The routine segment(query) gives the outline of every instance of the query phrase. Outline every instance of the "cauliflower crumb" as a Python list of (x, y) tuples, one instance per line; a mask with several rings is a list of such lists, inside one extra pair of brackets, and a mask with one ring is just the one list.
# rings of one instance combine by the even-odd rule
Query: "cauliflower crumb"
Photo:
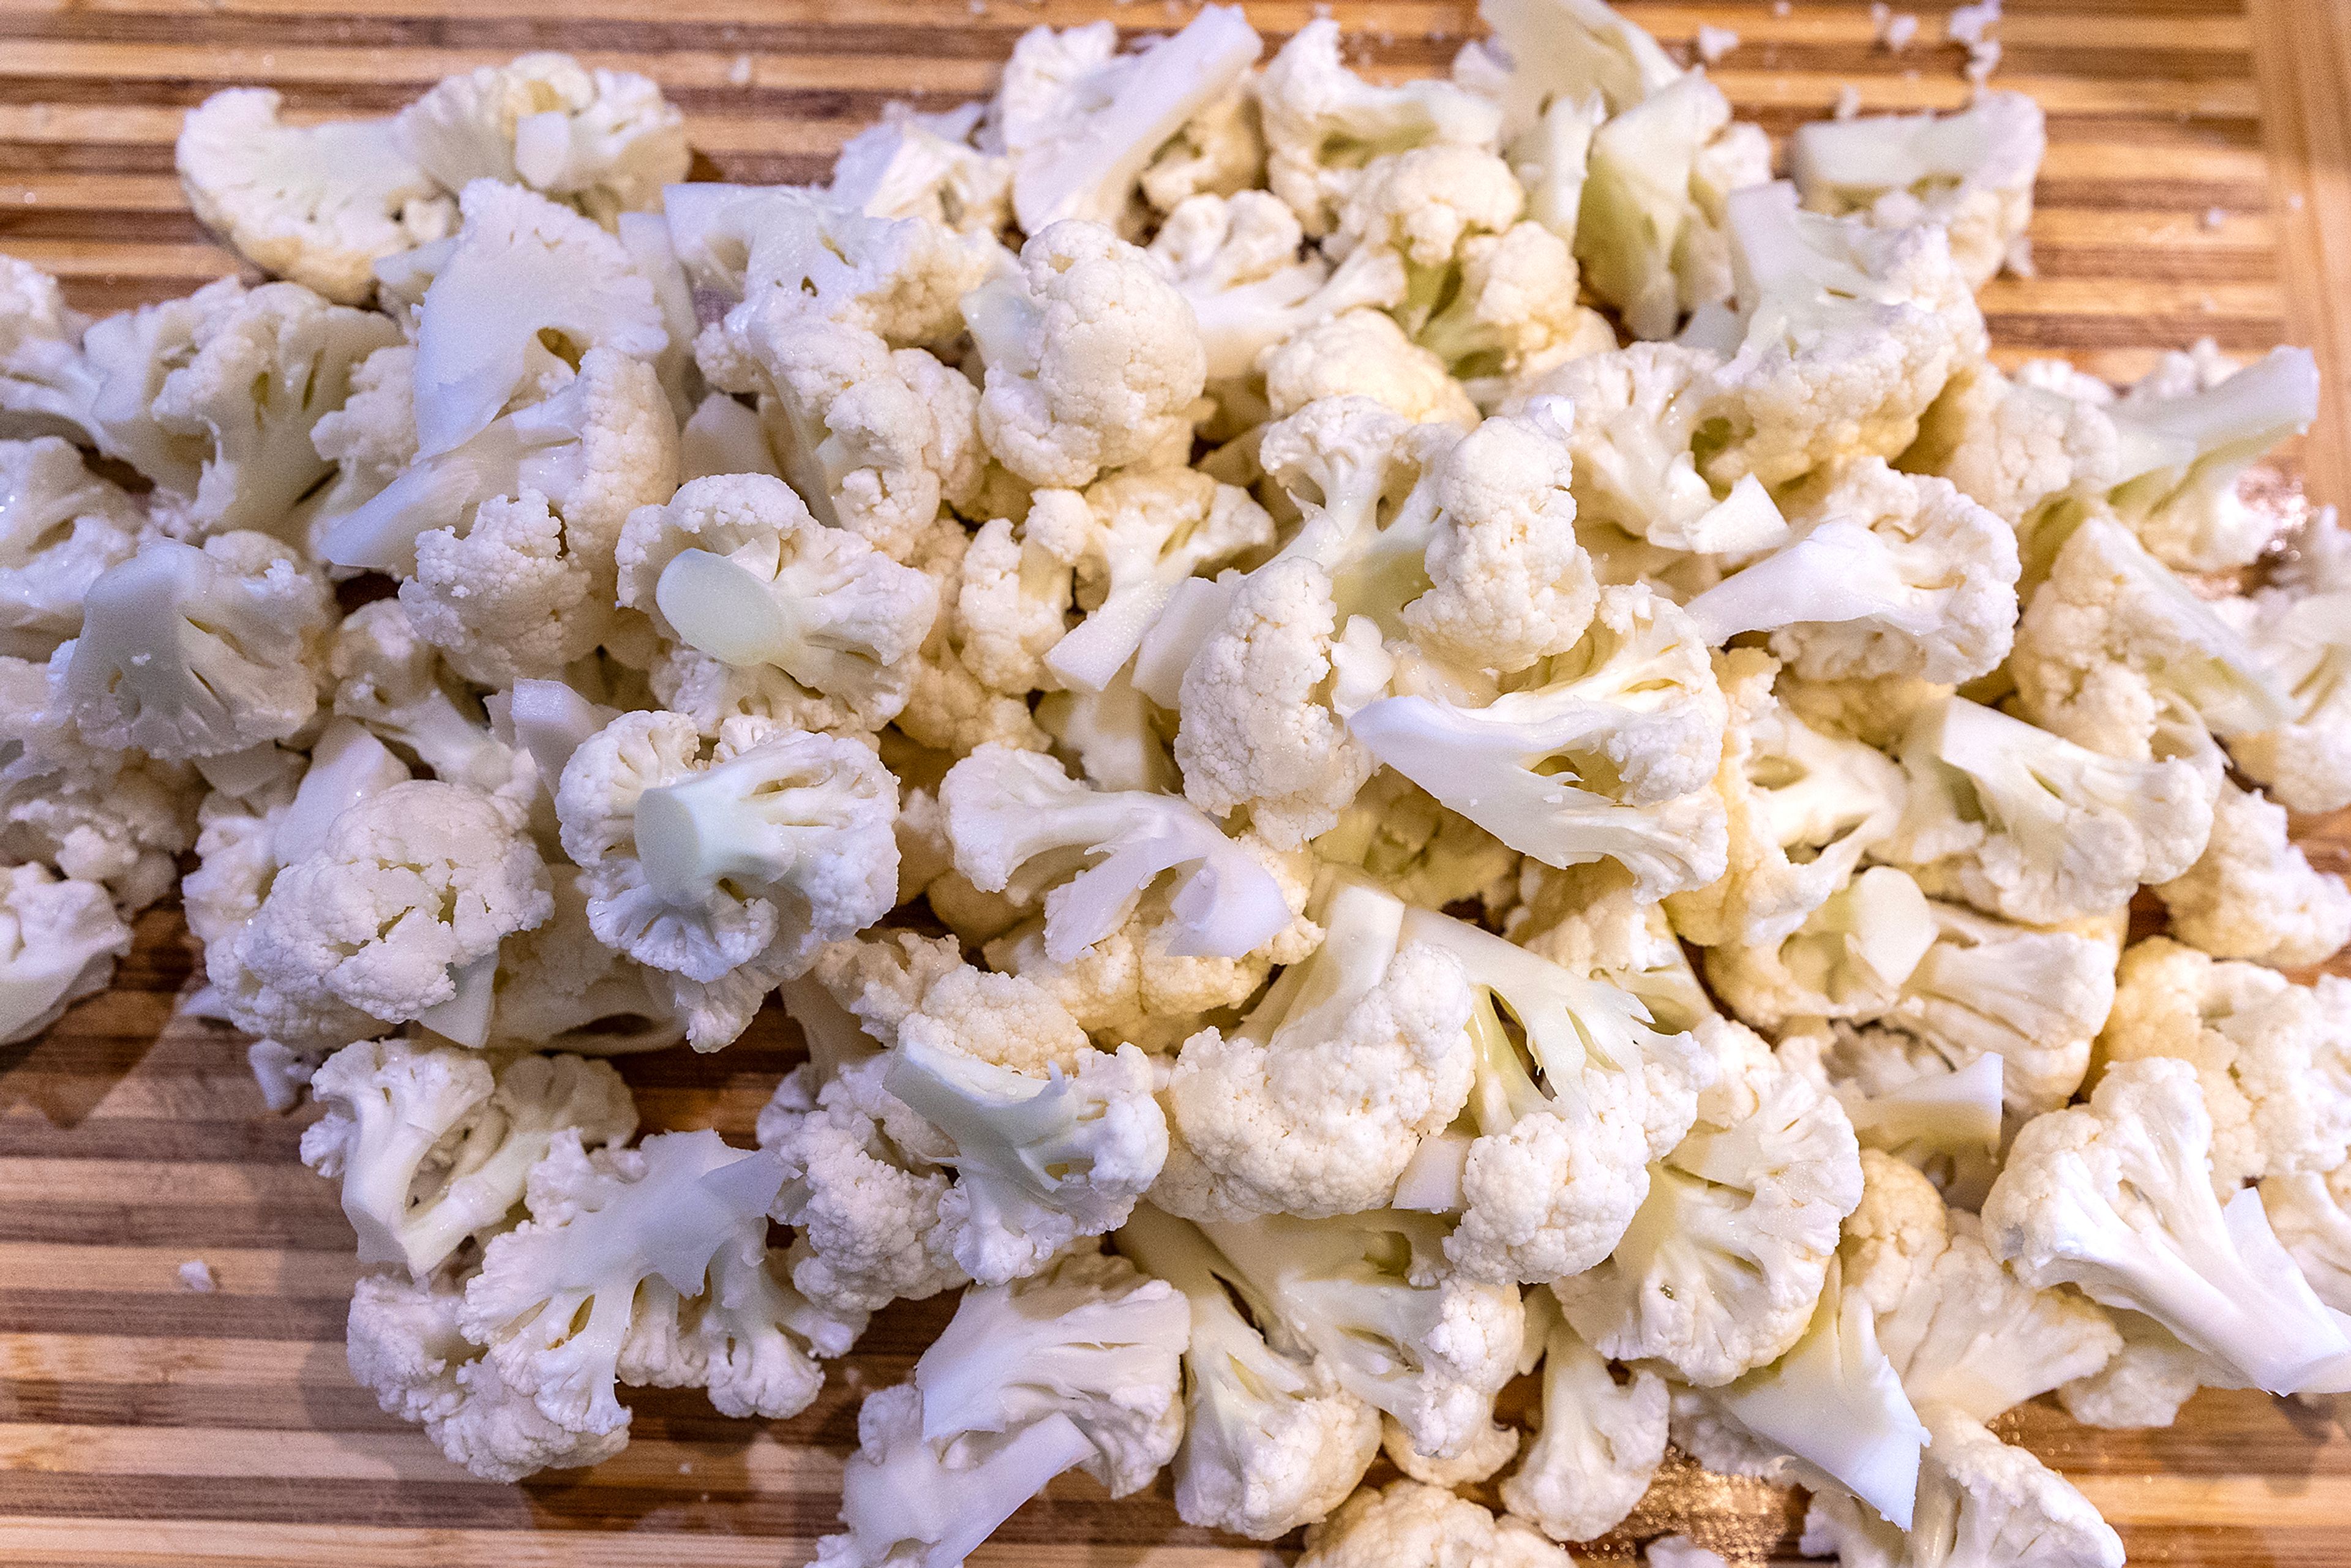
[(1736, 30), (1702, 24), (1695, 36), (1694, 47), (1699, 58), (1708, 65), (1714, 65), (1739, 47), (1741, 37)]
[(1832, 117), (1838, 121), (1849, 120), (1858, 117), (1862, 107), (1862, 94), (1851, 82), (1841, 85), (1832, 110)]
[(210, 1265), (201, 1258), (183, 1261), (176, 1270), (178, 1279), (184, 1289), (192, 1292), (203, 1294), (214, 1292), (218, 1288), (218, 1281)]

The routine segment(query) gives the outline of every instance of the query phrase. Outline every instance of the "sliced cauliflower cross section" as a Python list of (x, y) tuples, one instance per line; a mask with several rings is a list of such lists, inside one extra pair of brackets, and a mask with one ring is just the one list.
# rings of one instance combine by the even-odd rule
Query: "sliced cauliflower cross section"
[(66, 671), (65, 692), (81, 735), (92, 745), (172, 759), (214, 757), (292, 735), (314, 715), (319, 698), (314, 669), (331, 615), (332, 601), (323, 580), (273, 538), (258, 533), (236, 532), (214, 536), (200, 549), (157, 537), (91, 583), (84, 605), (81, 636), (57, 651)]
[(794, 684), (840, 705), (841, 721), (876, 729), (904, 708), (912, 685), (912, 660), (939, 612), (936, 588), (923, 572), (896, 564), (852, 532), (820, 527), (788, 485), (768, 476), (736, 475), (694, 480), (664, 506), (643, 507), (632, 514), (618, 545), (619, 602), (645, 611), (656, 629), (732, 667), (778, 670)]
[(1164, 1092), (1176, 1144), (1157, 1202), (1189, 1218), (1223, 1219), (1274, 1211), (1318, 1217), (1384, 1205), (1422, 1139), (1443, 1129), (1460, 1111), (1471, 1088), (1470, 994), (1458, 960), (1409, 936), (1405, 906), (1384, 890), (1358, 879), (1332, 877), (1311, 907), (1325, 936), (1313, 955), (1291, 966), (1237, 1028), (1205, 1030), (1186, 1040)]
[(599, 937), (667, 977), (696, 1050), (717, 1050), (739, 1035), (768, 988), (807, 969), (822, 943), (853, 935), (881, 917), (896, 901), (895, 782), (866, 746), (746, 718), (728, 720), (709, 759), (693, 721), (673, 712), (625, 713), (580, 746), (566, 767), (556, 797), (564, 849), (584, 870), (590, 923)]
[(197, 217), (257, 267), (298, 282), (342, 305), (364, 305), (375, 291), (374, 262), (445, 238), (455, 225), (455, 205), (438, 182), (402, 151), (391, 120), (370, 120), (290, 127), (280, 120), (281, 96), (272, 89), (246, 88), (216, 92), (186, 116), (175, 146), (175, 162), (183, 190)]
[(2030, 1122), (2018, 1135), (1981, 1210), (1987, 1239), (2020, 1279), (2041, 1288), (2071, 1283), (2104, 1305), (2142, 1312), (2253, 1386), (2291, 1394), (2322, 1378), (2351, 1348), (2338, 1320), (2325, 1309), (2270, 1228), (2256, 1192), (2242, 1188), (2224, 1207), (2214, 1196), (2210, 1166), (2214, 1126), (2193, 1063), (2155, 1058), (2118, 1063), (2106, 1071), (2086, 1104), (2053, 1112)]

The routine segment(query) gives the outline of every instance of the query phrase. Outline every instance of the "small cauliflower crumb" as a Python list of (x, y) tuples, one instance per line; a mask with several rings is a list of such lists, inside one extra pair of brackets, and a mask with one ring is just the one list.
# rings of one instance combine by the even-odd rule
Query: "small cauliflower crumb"
[(1832, 111), (1834, 119), (1841, 121), (1858, 118), (1862, 105), (1861, 93), (1853, 84), (1847, 83), (1841, 86)]
[(1714, 65), (1739, 47), (1741, 37), (1736, 30), (1703, 24), (1698, 30), (1694, 46), (1700, 59), (1708, 65)]
[(192, 1259), (178, 1265), (177, 1275), (183, 1288), (193, 1293), (213, 1293), (218, 1290), (218, 1281), (210, 1265), (202, 1259)]
[(2217, 230), (2225, 225), (2228, 214), (2224, 208), (2216, 205), (2207, 208), (2201, 215), (2200, 223), (2206, 230)]
[(749, 85), (753, 78), (753, 60), (747, 53), (737, 55), (730, 64), (727, 74), (727, 80), (731, 86), (742, 87)]
[(1919, 26), (1917, 16), (1908, 12), (1896, 13), (1881, 0), (1876, 0), (1870, 10), (1875, 38), (1890, 53), (1900, 53), (1915, 40)]

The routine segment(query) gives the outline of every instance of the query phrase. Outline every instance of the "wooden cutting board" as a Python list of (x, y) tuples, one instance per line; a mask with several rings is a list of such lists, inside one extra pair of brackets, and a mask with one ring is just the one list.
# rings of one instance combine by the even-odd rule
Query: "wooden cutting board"
[[(191, 967), (176, 911), (151, 912), (115, 984), (31, 1045), (0, 1050), (0, 1565), (335, 1564), (339, 1568), (764, 1568), (799, 1563), (830, 1524), (860, 1397), (901, 1377), (946, 1315), (938, 1303), (885, 1312), (808, 1414), (784, 1424), (724, 1420), (694, 1394), (638, 1393), (630, 1448), (596, 1470), (496, 1487), (458, 1472), (350, 1382), (340, 1344), (352, 1246), (330, 1189), (297, 1162), (301, 1123), (265, 1112), (228, 1031), (172, 1018)], [(186, 214), (171, 168), (180, 112), (222, 86), (268, 84), (307, 116), (387, 112), (446, 72), (544, 47), (652, 73), (687, 113), (702, 175), (756, 183), (821, 179), (837, 143), (899, 96), (938, 106), (983, 92), (1022, 28), (1110, 16), (1133, 32), (1166, 28), (1188, 14), (1175, 5), (979, 0), (366, 0), (340, 13), (296, 0), (0, 0), (0, 248), (60, 273), (78, 304), (97, 311), (182, 292), (236, 267)], [(2064, 352), (2106, 376), (2136, 375), (2158, 351), (2207, 334), (2239, 354), (2293, 340), (2314, 347), (2335, 389), (2351, 378), (2350, 45), (2341, 0), (2011, 0), (1997, 85), (2031, 90), (2048, 110), (2051, 141), (2032, 235), (2038, 277), (1996, 281), (1982, 297), (2003, 360)], [(2001, 1425), (2076, 1480), (2146, 1563), (2351, 1564), (2351, 1447), (2333, 1413), (2248, 1395), (2204, 1394), (2170, 1432), (2094, 1435), (2036, 1404)], [(1959, 105), (1967, 89), (1938, 4), (1921, 6), (1920, 42), (1896, 56), (1876, 47), (1864, 3), (1629, 5), (1627, 10), (1677, 47), (1708, 22), (1741, 35), (1714, 72), (1740, 109), (1777, 133), (1826, 111), (1849, 81), (1870, 110)], [(1081, 1477), (1020, 1512), (975, 1562), (1036, 1568), (1087, 1563), (1201, 1568), (1274, 1560), (1178, 1523), (1165, 1490), (1113, 1504)], [(672, 1051), (625, 1064), (650, 1128), (716, 1127), (739, 1140), (797, 1050), (789, 1024), (771, 1011), (742, 1043), (712, 1059)], [(1624, 1557), (1639, 1539), (1682, 1529), (1744, 1563), (1793, 1554), (1795, 1507), (1761, 1484), (1708, 1478), (1675, 1458), (1645, 1505), (1589, 1558)], [(1468, 3), (1377, 0), (1337, 10), (1368, 68), (1390, 75), (1439, 70), (1474, 26)], [(2351, 495), (2351, 425), (2336, 395), (2304, 456), (2315, 495)], [(1250, 5), (1270, 47), (1311, 15), (1304, 5)], [(210, 1263), (219, 1291), (191, 1294), (175, 1273), (191, 1258)]]

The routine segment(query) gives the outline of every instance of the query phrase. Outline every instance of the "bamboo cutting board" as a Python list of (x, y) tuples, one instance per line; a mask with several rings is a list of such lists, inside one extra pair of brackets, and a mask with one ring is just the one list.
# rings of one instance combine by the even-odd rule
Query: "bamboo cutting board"
[[(228, 1031), (171, 1018), (192, 967), (175, 911), (151, 912), (115, 985), (32, 1045), (0, 1050), (0, 1564), (114, 1568), (189, 1563), (353, 1568), (642, 1568), (797, 1565), (828, 1527), (860, 1397), (901, 1377), (946, 1315), (939, 1302), (887, 1311), (801, 1418), (767, 1425), (718, 1418), (696, 1395), (638, 1391), (632, 1444), (608, 1465), (508, 1488), (474, 1481), (350, 1382), (340, 1339), (355, 1264), (333, 1193), (296, 1160), (301, 1122), (264, 1112)], [(228, 84), (275, 86), (304, 115), (387, 112), (446, 72), (548, 47), (654, 75), (687, 113), (701, 175), (757, 183), (821, 179), (837, 143), (899, 96), (937, 106), (985, 92), (1021, 28), (1112, 16), (1132, 32), (1168, 27), (1187, 14), (1175, 3), (981, 0), (366, 0), (339, 12), (293, 0), (0, 0), (0, 248), (62, 274), (77, 304), (99, 311), (183, 291), (235, 267), (184, 212), (170, 152), (182, 110)], [(2304, 456), (2315, 497), (2351, 495), (2351, 8), (2335, 0), (2011, 0), (1998, 85), (2032, 91), (2049, 111), (2050, 146), (2032, 235), (2038, 277), (1996, 281), (1982, 297), (2003, 360), (2063, 351), (2105, 376), (2136, 375), (2158, 351), (2207, 334), (2240, 355), (2294, 340), (2318, 350), (2331, 399)], [(2001, 1424), (2074, 1479), (2124, 1534), (2135, 1562), (2216, 1567), (2351, 1564), (2351, 1446), (2335, 1413), (2251, 1395), (2204, 1393), (2170, 1432), (2094, 1435), (2035, 1404)], [(1742, 36), (1714, 72), (1740, 110), (1777, 133), (1826, 110), (1849, 81), (1870, 110), (1958, 106), (1967, 90), (1937, 2), (1921, 6), (1920, 42), (1896, 57), (1874, 47), (1868, 6), (1850, 0), (1625, 7), (1677, 46), (1706, 21)], [(1218, 1568), (1274, 1559), (1179, 1524), (1165, 1490), (1113, 1505), (1082, 1477), (1056, 1484), (974, 1561), (1028, 1567)], [(650, 1128), (713, 1127), (747, 1143), (756, 1110), (798, 1053), (789, 1025), (775, 1013), (715, 1059), (671, 1051), (624, 1064)], [(1623, 1531), (1584, 1556), (1621, 1559), (1639, 1539), (1681, 1529), (1745, 1563), (1793, 1555), (1795, 1507), (1761, 1484), (1708, 1478), (1676, 1459)], [(1336, 13), (1374, 73), (1437, 71), (1473, 27), (1468, 0), (1367, 0)], [(1271, 47), (1310, 14), (1288, 2), (1249, 6)], [(219, 1291), (188, 1293), (175, 1272), (190, 1258), (211, 1264)]]

